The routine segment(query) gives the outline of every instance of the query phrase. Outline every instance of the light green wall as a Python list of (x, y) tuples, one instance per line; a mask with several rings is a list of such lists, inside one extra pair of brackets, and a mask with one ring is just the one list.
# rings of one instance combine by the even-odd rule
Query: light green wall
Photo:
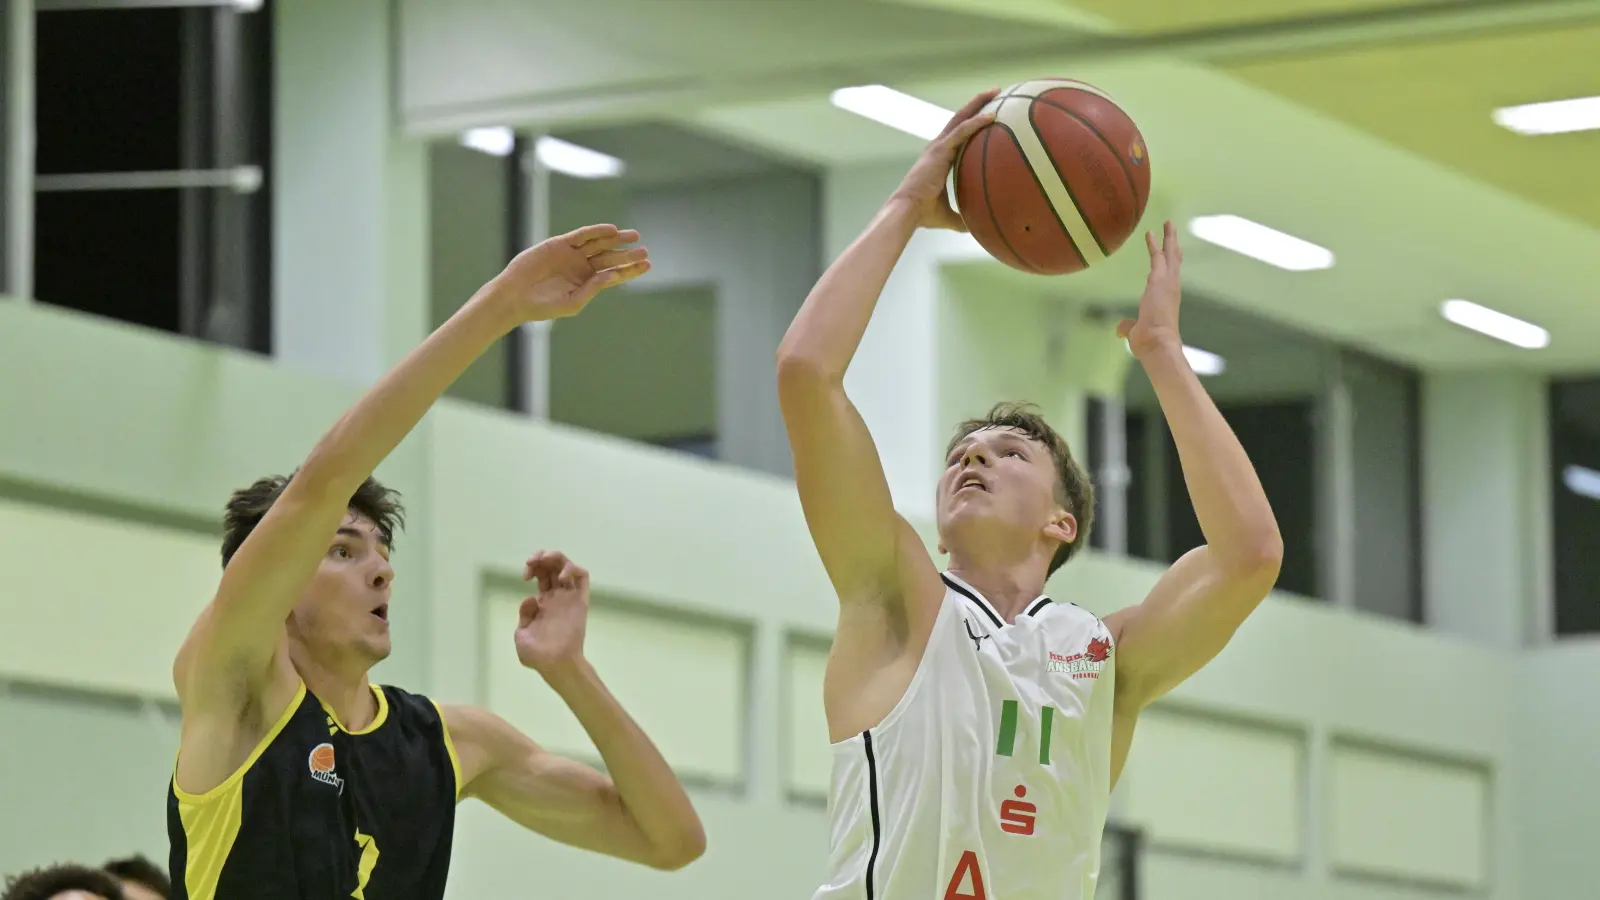
[[(827, 634), (833, 621), (830, 594), (808, 540), (791, 485), (783, 480), (447, 400), (379, 471), (407, 492), (414, 522), (400, 545), (395, 619), (397, 651), (379, 676), (457, 702), (485, 697), (483, 654), (509, 652), (482, 639), (486, 597), (536, 548), (560, 548), (592, 569), (598, 592), (751, 629), (746, 773), (739, 787), (696, 789), (710, 830), (711, 853), (687, 872), (668, 878), (550, 846), (475, 808), (464, 812), (452, 896), (485, 896), (527, 885), (528, 871), (537, 871), (541, 896), (592, 896), (596, 888), (694, 893), (759, 889), (791, 895), (812, 890), (825, 854), (825, 821), (818, 809), (786, 802), (783, 647), (789, 633)], [(1584, 756), (1577, 749), (1528, 750), (1527, 735), (1582, 735), (1544, 707), (1523, 702), (1528, 687), (1555, 688), (1566, 669), (1552, 668), (1526, 686), (1502, 651), (1292, 598), (1270, 600), (1219, 660), (1175, 694), (1169, 707), (1212, 722), (1254, 721), (1305, 735), (1309, 777), (1300, 785), (1309, 841), (1303, 860), (1279, 869), (1186, 852), (1153, 852), (1147, 862), (1148, 897), (1289, 897), (1424, 896), (1398, 888), (1363, 894), (1325, 874), (1317, 840), (1327, 767), (1318, 761), (1334, 740), (1351, 738), (1489, 766), (1496, 772), (1492, 897), (1527, 897), (1515, 889), (1526, 833), (1542, 820), (1528, 798), (1560, 799), (1561, 771), (1582, 779)], [(264, 471), (287, 471), (356, 393), (352, 387), (209, 347), (48, 309), (0, 305), (0, 477), (7, 490), (124, 517), (131, 540), (141, 518), (210, 523), (228, 491)], [(1148, 566), (1089, 555), (1060, 573), (1051, 592), (1103, 613), (1140, 597), (1159, 572)], [(141, 735), (156, 760), (172, 732), (98, 717), (92, 729), (7, 707), (0, 734), (27, 728), (34, 743), (98, 752)], [(174, 645), (172, 618), (152, 614), (148, 634), (86, 618), (57, 651), (91, 671), (105, 659)], [(115, 831), (129, 847), (159, 846), (149, 806), (158, 804), (164, 777), (152, 761), (138, 765), (147, 789), (109, 796), (93, 853), (117, 852)], [(0, 817), (0, 869), (87, 850), (59, 831), (29, 828), (30, 817), (54, 813), (36, 808)], [(193, 607), (198, 598), (167, 596), (109, 573), (116, 604)], [(1129, 803), (1142, 778), (1136, 766), (1126, 776), (1121, 807), (1159, 818), (1185, 796)], [(54, 547), (63, 568), (85, 566), (80, 547)], [(1206, 797), (1207, 771), (1185, 780), (1195, 800)], [(1222, 825), (1251, 811), (1222, 804), (1214, 812)], [(696, 697), (684, 696), (682, 716), (697, 716)], [(46, 602), (7, 595), (4, 604)]]

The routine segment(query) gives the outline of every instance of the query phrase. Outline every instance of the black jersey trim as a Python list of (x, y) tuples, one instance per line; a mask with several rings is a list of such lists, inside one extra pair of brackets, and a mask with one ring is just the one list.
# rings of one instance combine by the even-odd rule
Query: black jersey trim
[(963, 584), (956, 580), (947, 573), (941, 573), (941, 577), (949, 587), (965, 597), (975, 605), (989, 618), (996, 628), (1003, 628), (1005, 624), (997, 612), (989, 603)]
[(881, 826), (877, 769), (870, 730), (862, 732), (863, 743), (868, 769), (868, 783), (870, 814), (872, 829), (872, 847), (867, 864), (865, 882), (867, 900), (873, 900), (875, 864), (879, 852), (881, 839)]
[(1026, 609), (1025, 614), (1032, 616), (1037, 614), (1044, 609), (1045, 606), (1050, 605), (1053, 601), (1048, 596), (1042, 596)]

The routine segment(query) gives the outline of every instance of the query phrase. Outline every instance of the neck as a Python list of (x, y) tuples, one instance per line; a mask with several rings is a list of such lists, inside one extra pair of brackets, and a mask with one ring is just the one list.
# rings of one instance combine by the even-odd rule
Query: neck
[(378, 705), (371, 688), (366, 664), (340, 664), (317, 658), (301, 645), (291, 642), (290, 651), (292, 664), (309, 691), (331, 710), (343, 727), (351, 731), (359, 731), (369, 726), (377, 717)]
[(977, 561), (953, 552), (949, 571), (976, 589), (995, 609), (1005, 622), (1011, 622), (1043, 593), (1047, 566), (1032, 560), (1025, 560), (1005, 565), (982, 565)]

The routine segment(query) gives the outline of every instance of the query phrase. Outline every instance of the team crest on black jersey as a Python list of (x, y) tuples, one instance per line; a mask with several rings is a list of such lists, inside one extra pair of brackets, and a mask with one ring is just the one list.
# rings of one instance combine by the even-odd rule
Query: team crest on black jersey
[(335, 773), (335, 753), (333, 745), (329, 743), (322, 743), (313, 748), (308, 757), (308, 765), (311, 776), (318, 781), (336, 787), (342, 795), (344, 780)]

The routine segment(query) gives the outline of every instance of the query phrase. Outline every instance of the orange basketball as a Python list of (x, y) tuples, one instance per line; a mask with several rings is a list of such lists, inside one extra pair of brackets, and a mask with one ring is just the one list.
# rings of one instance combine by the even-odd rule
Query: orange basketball
[(331, 772), (335, 765), (335, 757), (334, 748), (329, 744), (324, 743), (314, 748), (309, 759), (309, 764), (312, 771), (317, 772)]
[(1115, 253), (1137, 229), (1149, 199), (1151, 173), (1147, 149), (1137, 125), (1106, 93), (1090, 85), (1069, 79), (1043, 79), (1010, 86), (983, 108), (996, 120), (973, 135), (960, 151), (952, 170), (954, 203), (972, 237), (994, 258), (1019, 270), (1041, 274), (1068, 274), (1088, 268)]

